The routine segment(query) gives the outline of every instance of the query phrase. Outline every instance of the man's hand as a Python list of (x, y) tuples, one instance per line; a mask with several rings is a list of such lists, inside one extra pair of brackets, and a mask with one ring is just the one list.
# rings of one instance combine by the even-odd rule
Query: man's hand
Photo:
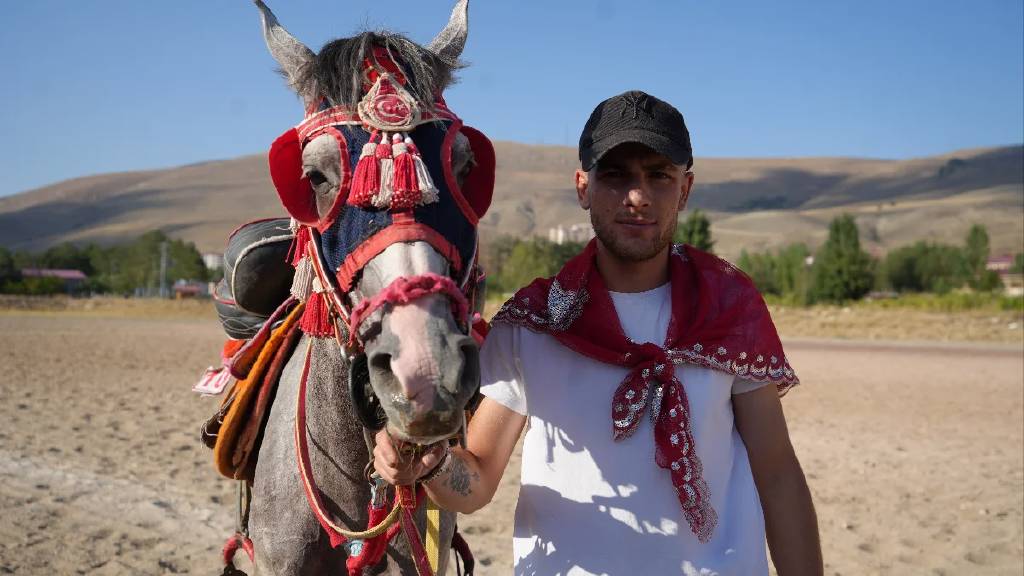
[(440, 463), (446, 452), (447, 448), (443, 443), (439, 443), (421, 456), (407, 455), (401, 454), (394, 444), (386, 429), (378, 432), (375, 437), (376, 445), (373, 452), (373, 464), (376, 471), (384, 480), (393, 485), (410, 485), (425, 475)]
[[(484, 397), (469, 426), (466, 450), (457, 446), (450, 449), (450, 463), (445, 465), (435, 477), (423, 484), (429, 496), (443, 509), (469, 514), (487, 504), (492, 498), (526, 421), (526, 417)], [(409, 485), (422, 478), (442, 462), (447, 448), (442, 444), (420, 457), (402, 456), (385, 430), (376, 434), (376, 446), (373, 453), (374, 467), (384, 480), (394, 485)]]

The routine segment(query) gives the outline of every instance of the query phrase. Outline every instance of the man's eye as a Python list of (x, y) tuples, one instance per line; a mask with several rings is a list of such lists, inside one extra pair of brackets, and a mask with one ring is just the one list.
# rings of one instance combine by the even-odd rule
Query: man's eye
[(669, 179), (672, 177), (668, 172), (661, 171), (657, 171), (651, 174), (652, 178), (660, 180)]
[(599, 173), (600, 177), (609, 179), (620, 178), (623, 176), (623, 172), (618, 170), (606, 170)]
[(316, 170), (312, 170), (307, 173), (307, 177), (312, 185), (315, 187), (327, 182), (326, 178), (320, 171)]

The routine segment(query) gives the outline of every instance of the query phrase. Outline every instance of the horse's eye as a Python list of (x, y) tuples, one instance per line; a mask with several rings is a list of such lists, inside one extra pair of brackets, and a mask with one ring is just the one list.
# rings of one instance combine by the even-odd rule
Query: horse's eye
[(319, 186), (327, 181), (326, 177), (318, 170), (312, 170), (307, 173), (307, 177), (312, 185), (315, 187)]

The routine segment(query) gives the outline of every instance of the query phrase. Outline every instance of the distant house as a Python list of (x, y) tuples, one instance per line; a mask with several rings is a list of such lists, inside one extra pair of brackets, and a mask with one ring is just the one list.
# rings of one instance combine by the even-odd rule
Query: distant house
[(211, 253), (202, 253), (202, 259), (205, 265), (208, 270), (220, 270), (223, 266), (223, 255), (219, 253)]
[(65, 290), (68, 294), (83, 291), (88, 278), (82, 271), (70, 269), (50, 269), (26, 268), (21, 270), (21, 276), (24, 278), (56, 278), (62, 281)]
[(986, 263), (986, 269), (998, 273), (1003, 284), (1006, 294), (1012, 296), (1019, 296), (1024, 295), (1024, 274), (1017, 272), (1013, 272), (1014, 257), (1010, 255), (996, 256), (990, 257)]
[(173, 286), (172, 290), (175, 299), (202, 298), (208, 297), (210, 293), (208, 287), (208, 283), (202, 282), (192, 282), (183, 280), (179, 280)]
[(569, 242), (585, 243), (595, 236), (591, 223), (578, 223), (567, 226), (560, 225), (548, 229), (548, 240), (559, 245)]

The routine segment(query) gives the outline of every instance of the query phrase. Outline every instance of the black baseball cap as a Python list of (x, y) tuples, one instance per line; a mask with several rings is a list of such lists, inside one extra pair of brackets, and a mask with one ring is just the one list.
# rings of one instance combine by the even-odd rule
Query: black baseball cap
[(618, 145), (633, 142), (642, 144), (667, 157), (675, 163), (690, 168), (693, 162), (692, 149), (688, 130), (681, 113), (673, 106), (649, 94), (634, 90), (610, 98), (600, 103), (591, 114), (582, 132), (579, 143), (579, 156), (583, 170), (591, 170), (602, 156)]

